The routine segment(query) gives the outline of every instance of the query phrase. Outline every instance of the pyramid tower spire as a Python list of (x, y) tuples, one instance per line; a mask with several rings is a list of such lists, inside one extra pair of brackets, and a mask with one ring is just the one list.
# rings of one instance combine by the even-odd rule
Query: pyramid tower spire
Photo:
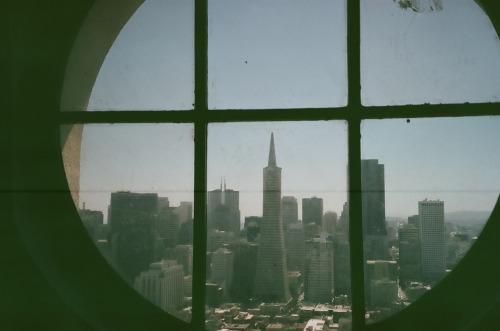
[(275, 149), (274, 142), (274, 136), (272, 132), (271, 134), (270, 148), (269, 153), (268, 166), (272, 166), (275, 167), (277, 166), (276, 161)]

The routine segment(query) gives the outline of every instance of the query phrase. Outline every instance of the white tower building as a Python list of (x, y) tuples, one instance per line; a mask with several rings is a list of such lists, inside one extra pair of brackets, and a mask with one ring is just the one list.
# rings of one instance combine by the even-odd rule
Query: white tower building
[(134, 286), (135, 290), (147, 299), (165, 311), (170, 312), (175, 312), (175, 307), (183, 302), (184, 292), (184, 275), (183, 266), (178, 264), (173, 260), (162, 260), (158, 262), (151, 263), (149, 270), (141, 272), (140, 275), (135, 278)]
[(446, 268), (444, 226), (444, 202), (437, 200), (435, 201), (427, 199), (419, 202), (418, 207), (419, 211), (420, 229), (421, 255), (421, 260), (422, 276), (424, 281), (432, 283), (439, 281), (445, 276)]

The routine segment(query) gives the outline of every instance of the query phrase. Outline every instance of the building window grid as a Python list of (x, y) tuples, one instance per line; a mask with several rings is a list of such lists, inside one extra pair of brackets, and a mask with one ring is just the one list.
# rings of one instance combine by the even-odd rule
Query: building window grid
[[(360, 0), (347, 0), (347, 30), (348, 100), (347, 106), (339, 108), (267, 109), (210, 110), (207, 103), (208, 97), (207, 83), (208, 67), (207, 63), (208, 37), (208, 0), (195, 0), (195, 36), (194, 41), (195, 63), (195, 75), (194, 80), (195, 96), (194, 109), (190, 111), (169, 111), (163, 112), (151, 111), (73, 112), (61, 112), (60, 124), (119, 123), (190, 123), (194, 125), (195, 138), (194, 143), (195, 162), (194, 187), (194, 219), (206, 219), (207, 183), (207, 128), (210, 123), (227, 122), (296, 121), (345, 120), (348, 128), (348, 161), (349, 165), (348, 180), (349, 188), (348, 192), (350, 219), (350, 239), (352, 303), (352, 330), (356, 331), (365, 329), (365, 317), (363, 250), (361, 220), (361, 154), (360, 129), (361, 121), (367, 119), (459, 117), (470, 116), (487, 116), (500, 115), (500, 108), (497, 103), (416, 105), (364, 107), (361, 103), (360, 54)], [(192, 317), (191, 325), (196, 329), (203, 329), (205, 321), (205, 287), (206, 273), (205, 266), (207, 243), (207, 230), (205, 222), (194, 222), (193, 237), (194, 241), (192, 289), (197, 296), (193, 296)]]

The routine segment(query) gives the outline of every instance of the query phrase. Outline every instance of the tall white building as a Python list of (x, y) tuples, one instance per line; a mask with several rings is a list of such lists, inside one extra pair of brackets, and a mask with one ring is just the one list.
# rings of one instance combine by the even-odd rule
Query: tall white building
[(135, 279), (134, 286), (135, 290), (147, 299), (163, 310), (169, 312), (174, 312), (177, 305), (182, 304), (184, 296), (184, 275), (183, 266), (178, 264), (173, 260), (162, 260), (150, 264), (150, 269), (142, 272)]
[(212, 253), (211, 270), (211, 280), (216, 283), (222, 286), (226, 293), (232, 280), (233, 271), (234, 253), (226, 248), (221, 247), (216, 251)]
[(306, 302), (317, 303), (331, 303), (333, 296), (333, 282), (334, 278), (333, 265), (333, 243), (330, 241), (323, 238), (314, 238), (306, 241), (305, 267), (304, 276), (304, 299)]
[(265, 302), (288, 302), (291, 298), (288, 281), (286, 259), (284, 236), (281, 214), (281, 168), (277, 166), (273, 134), (271, 134), (270, 148), (269, 152), (268, 165), (263, 170), (263, 215), (260, 227), (260, 236), (258, 252), (256, 277), (255, 280), (254, 295), (257, 300)]
[(427, 200), (419, 201), (418, 207), (419, 211), (420, 231), (421, 257), (422, 278), (426, 282), (436, 282), (442, 279), (445, 275), (446, 269), (444, 223), (444, 201), (435, 200)]

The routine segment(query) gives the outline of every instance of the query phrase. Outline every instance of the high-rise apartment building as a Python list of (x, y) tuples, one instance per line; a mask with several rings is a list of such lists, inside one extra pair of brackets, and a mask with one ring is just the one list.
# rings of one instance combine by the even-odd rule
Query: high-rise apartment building
[(253, 297), (257, 262), (257, 256), (258, 246), (254, 243), (250, 243), (245, 241), (242, 241), (229, 244), (229, 249), (234, 253), (232, 282), (229, 286), (229, 295), (233, 302), (239, 302), (246, 303)]
[(225, 295), (227, 296), (229, 291), (229, 287), (231, 283), (233, 275), (233, 269), (234, 253), (226, 248), (220, 248), (213, 252), (211, 259), (211, 278), (212, 282), (220, 285), (224, 290)]
[(176, 208), (170, 206), (169, 199), (166, 197), (158, 197), (158, 208), (155, 229), (158, 236), (163, 240), (165, 247), (170, 248), (175, 247), (178, 243), (178, 235), (180, 227), (179, 213), (176, 213)]
[(377, 260), (373, 261), (366, 261), (365, 268), (365, 301), (368, 306), (372, 308), (388, 308), (392, 302), (396, 301), (398, 297), (398, 286), (397, 282), (398, 278), (398, 266), (396, 261), (388, 261)]
[(193, 263), (193, 245), (179, 245), (173, 248), (167, 249), (167, 258), (170, 260), (176, 260), (178, 264), (183, 265), (184, 276), (188, 276), (192, 275)]
[(399, 227), (399, 255), (400, 277), (400, 282), (405, 286), (412, 281), (421, 281), (420, 259), (420, 241), (418, 228), (412, 224), (405, 224)]
[(256, 299), (266, 302), (288, 302), (291, 298), (289, 290), (287, 272), (285, 246), (283, 229), (281, 215), (281, 168), (277, 166), (273, 133), (271, 136), (268, 164), (263, 170), (263, 217), (261, 226), (254, 293)]
[(313, 198), (302, 198), (302, 222), (305, 224), (315, 223), (317, 230), (321, 229), (322, 224), (323, 210), (323, 198), (311, 197)]
[(181, 201), (179, 206), (174, 208), (174, 212), (177, 216), (178, 214), (179, 224), (182, 224), (191, 221), (193, 217), (193, 206), (192, 202), (186, 201)]
[(172, 260), (162, 260), (150, 264), (149, 270), (143, 271), (135, 278), (134, 285), (135, 290), (147, 299), (165, 311), (170, 312), (174, 312), (176, 306), (182, 304), (184, 295), (184, 276), (183, 267)]
[(286, 246), (287, 262), (287, 267), (289, 271), (298, 271), (303, 273), (304, 263), (305, 244), (304, 237), (304, 233), (303, 224), (299, 222), (291, 223), (286, 230), (286, 238), (285, 242)]
[(231, 232), (215, 230), (216, 229), (209, 229), (207, 232), (207, 251), (210, 252), (214, 252), (219, 248), (223, 247), (228, 244), (235, 241), (236, 239), (233, 233)]
[(335, 237), (339, 239), (337, 240), (340, 242), (349, 242), (349, 206), (348, 202), (344, 202), (343, 209), (338, 220), (336, 230), (336, 235)]
[(334, 239), (334, 292), (335, 296), (346, 295), (350, 298), (351, 294), (351, 279), (350, 256), (350, 249), (349, 242), (341, 239)]
[(234, 235), (238, 235), (240, 230), (240, 221), (239, 198), (239, 191), (237, 191), (226, 189), (226, 184), (221, 182), (221, 188), (208, 192), (207, 219), (207, 223), (208, 229), (214, 229), (222, 231), (232, 232)]
[(336, 231), (338, 217), (337, 213), (336, 213), (332, 211), (326, 211), (322, 218), (322, 222), (323, 226), (322, 227), (323, 231), (333, 235)]
[(286, 230), (289, 224), (298, 222), (298, 205), (297, 200), (295, 197), (291, 196), (283, 196), (281, 201), (282, 209), (282, 220), (285, 231)]
[(418, 230), (420, 226), (418, 225), (420, 224), (419, 219), (419, 215), (411, 215), (413, 216), (408, 216), (408, 224), (415, 226)]
[(440, 280), (445, 276), (446, 270), (446, 260), (444, 226), (444, 201), (435, 200), (426, 200), (418, 202), (420, 230), (421, 259), (422, 277), (425, 282), (433, 283)]
[(306, 241), (305, 267), (304, 276), (304, 301), (312, 303), (331, 303), (333, 298), (334, 274), (333, 266), (334, 262), (333, 255), (333, 245), (332, 241), (321, 238), (314, 238)]
[(363, 234), (364, 252), (365, 260), (389, 260), (389, 245), (387, 229), (385, 221), (385, 189), (384, 164), (379, 164), (378, 160), (369, 159), (371, 160), (361, 160), (361, 173)]

